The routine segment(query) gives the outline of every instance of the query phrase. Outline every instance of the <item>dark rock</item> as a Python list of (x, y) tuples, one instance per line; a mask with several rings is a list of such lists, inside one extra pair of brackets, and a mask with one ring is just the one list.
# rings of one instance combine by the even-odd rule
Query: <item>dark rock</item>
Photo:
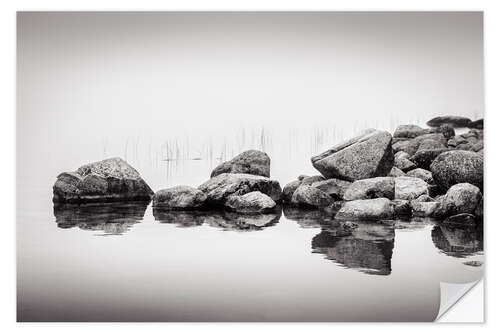
[(469, 127), (472, 121), (468, 118), (459, 116), (439, 116), (441, 117), (436, 117), (428, 121), (426, 124), (431, 127), (438, 127), (443, 124), (448, 124), (453, 126), (454, 127)]
[(411, 200), (415, 199), (424, 194), (428, 194), (428, 184), (424, 181), (418, 178), (404, 176), (406, 177), (395, 177), (395, 198), (405, 200)]
[(421, 135), (430, 133), (429, 129), (424, 129), (419, 126), (409, 124), (411, 125), (402, 125), (398, 126), (394, 133), (393, 137), (396, 138), (414, 138)]
[(443, 134), (443, 135), (446, 139), (450, 139), (451, 137), (455, 136), (455, 132), (453, 126), (449, 124), (443, 124), (439, 126), (438, 131), (439, 132)]
[(473, 255), (483, 250), (483, 231), (481, 227), (475, 226), (445, 225), (441, 224), (434, 227), (431, 233), (432, 239), (436, 247), (444, 253), (450, 256), (461, 258), (464, 258), (468, 256)]
[(397, 199), (392, 201), (393, 207), (394, 205), (394, 210), (395, 216), (399, 217), (402, 216), (410, 216), (412, 212), (411, 213), (411, 208), (410, 201), (406, 200), (403, 200)]
[(418, 168), (429, 170), (431, 165), (435, 158), (444, 152), (449, 151), (451, 150), (448, 148), (439, 148), (437, 149), (428, 149), (420, 150), (420, 149), (409, 159), (414, 163), (415, 163)]
[(285, 216), (288, 220), (296, 221), (301, 227), (306, 228), (316, 228), (321, 227), (321, 225), (327, 224), (334, 223), (334, 216), (331, 215), (322, 210), (316, 210), (304, 209), (296, 207), (290, 206), (283, 206), (283, 212)]
[(379, 176), (387, 176), (393, 167), (394, 159), (393, 152), (391, 146), (392, 137), (390, 133), (373, 129), (366, 131), (362, 134), (335, 146), (329, 150), (319, 155), (312, 157), (313, 166), (326, 178), (336, 178), (351, 181)]
[(477, 153), (468, 151), (457, 150), (442, 153), (433, 161), (430, 167), (435, 183), (444, 189), (448, 189), (455, 184), (462, 183), (469, 183), (482, 189), (483, 185), (483, 156)]
[(294, 205), (303, 207), (318, 208), (326, 207), (332, 203), (333, 199), (326, 193), (317, 188), (313, 187), (309, 185), (300, 185), (294, 193), (290, 202)]
[(154, 193), (144, 180), (140, 177), (139, 173), (126, 162), (120, 158), (111, 158), (104, 160), (88, 164), (81, 167), (75, 172), (64, 172), (59, 175), (53, 187), (53, 202), (58, 203), (80, 203), (103, 202), (134, 201), (150, 201)]
[(230, 231), (258, 231), (275, 225), (279, 222), (281, 215), (281, 210), (278, 210), (271, 213), (256, 213), (246, 214), (237, 212), (221, 211), (213, 211), (205, 215), (204, 219), (204, 223), (210, 226)]
[(161, 190), (155, 193), (153, 197), (153, 207), (172, 210), (184, 210), (197, 209), (201, 208), (204, 204), (207, 198), (205, 194), (201, 191), (195, 188), (187, 186), (176, 186), (171, 188)]
[(297, 188), (301, 185), (301, 180), (295, 180), (285, 185), (283, 189), (282, 198), (283, 202), (288, 203), (290, 203), (292, 198), (293, 194)]
[(484, 119), (480, 118), (482, 119), (479, 119), (470, 123), (468, 126), (470, 128), (479, 129), (483, 129), (484, 123), (483, 125)]
[(316, 188), (326, 193), (331, 197), (336, 200), (340, 200), (343, 198), (344, 194), (347, 189), (351, 184), (351, 182), (333, 178), (331, 179), (325, 180), (312, 183), (312, 187)]
[(394, 151), (398, 152), (401, 151), (405, 152), (411, 156), (415, 155), (419, 149), (422, 143), (425, 142), (427, 146), (430, 146), (431, 142), (432, 141), (436, 142), (435, 145), (439, 145), (446, 146), (447, 140), (442, 133), (433, 133), (421, 135), (415, 138), (395, 144), (393, 146)]
[(353, 182), (347, 189), (344, 194), (344, 200), (357, 200), (364, 199), (383, 198), (394, 199), (394, 186), (395, 182), (393, 177), (376, 177), (374, 178), (364, 179)]
[(341, 209), (337, 212), (336, 218), (341, 219), (368, 220), (389, 219), (394, 216), (394, 208), (389, 199), (385, 198), (379, 198), (375, 199), (359, 200), (349, 201), (345, 202)]
[(475, 215), (479, 218), (483, 218), (483, 198), (481, 198), (481, 199), (477, 206), (475, 211), (474, 212)]
[(269, 196), (274, 202), (281, 202), (281, 188), (278, 181), (270, 179), (266, 177), (248, 174), (226, 173), (211, 178), (197, 188), (207, 195), (206, 204), (223, 206), (230, 195), (243, 195), (255, 191), (261, 192)]
[(273, 211), (276, 207), (276, 203), (268, 196), (258, 191), (254, 191), (243, 195), (233, 195), (228, 198), (225, 203), (225, 206), (231, 210), (239, 212), (248, 213), (261, 213)]
[(460, 214), (454, 215), (447, 218), (443, 221), (444, 226), (445, 225), (464, 226), (475, 226), (476, 224), (476, 220), (474, 215), (466, 213), (462, 213)]
[(187, 228), (188, 227), (194, 227), (199, 226), (203, 224), (206, 216), (212, 214), (212, 212), (198, 210), (184, 211), (179, 211), (167, 210), (159, 208), (153, 207), (153, 215), (156, 221), (160, 223), (173, 224), (179, 227)]
[(255, 150), (248, 150), (238, 155), (229, 161), (224, 162), (217, 166), (211, 173), (211, 177), (214, 177), (220, 174), (227, 173), (250, 174), (262, 176), (266, 177), (270, 177), (270, 160), (269, 156), (265, 153), (261, 151)]

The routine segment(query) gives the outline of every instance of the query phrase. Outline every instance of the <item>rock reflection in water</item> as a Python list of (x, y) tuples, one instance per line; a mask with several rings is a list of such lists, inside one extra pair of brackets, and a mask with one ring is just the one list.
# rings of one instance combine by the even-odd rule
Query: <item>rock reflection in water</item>
[(311, 210), (296, 208), (297, 207), (284, 206), (283, 209), (284, 216), (288, 219), (297, 222), (301, 227), (306, 228), (318, 228), (323, 225), (327, 225), (335, 221), (332, 215), (320, 210)]
[(210, 226), (221, 228), (225, 230), (248, 231), (260, 230), (267, 227), (273, 226), (279, 222), (281, 215), (281, 209), (275, 211), (275, 212), (263, 214), (247, 214), (225, 211), (170, 211), (159, 209), (153, 209), (153, 214), (156, 220), (162, 223), (167, 223), (174, 224), (180, 227), (190, 227), (199, 226), (205, 223)]
[(442, 252), (447, 255), (459, 258), (464, 258), (477, 253), (483, 251), (483, 229), (481, 226), (473, 227), (464, 227), (440, 225), (436, 225), (433, 229), (431, 234), (434, 245)]
[(394, 226), (390, 224), (377, 224), (361, 222), (356, 222), (358, 226), (351, 235), (345, 236), (337, 232), (338, 226), (334, 225), (330, 226), (323, 226), (321, 232), (312, 239), (312, 245), (313, 253), (323, 253), (327, 259), (332, 260), (348, 268), (351, 268), (368, 274), (381, 275), (389, 275), (391, 272), (391, 261), (394, 244), (394, 239), (395, 235)]
[(54, 214), (58, 227), (65, 229), (76, 227), (85, 230), (103, 231), (107, 235), (120, 235), (130, 230), (134, 224), (138, 223), (143, 219), (148, 203), (146, 202), (129, 202), (125, 203), (114, 203), (86, 204), (78, 205), (74, 204), (54, 205)]

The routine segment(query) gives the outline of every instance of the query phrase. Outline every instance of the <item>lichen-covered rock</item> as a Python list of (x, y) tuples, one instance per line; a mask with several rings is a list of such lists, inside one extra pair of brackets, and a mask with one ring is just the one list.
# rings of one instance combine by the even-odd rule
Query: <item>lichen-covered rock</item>
[(344, 197), (344, 193), (351, 184), (351, 182), (333, 178), (327, 180), (319, 181), (312, 183), (311, 186), (320, 190), (326, 193), (331, 197), (336, 200), (340, 200)]
[(326, 207), (332, 203), (333, 199), (326, 193), (310, 185), (300, 185), (294, 193), (292, 197), (291, 202), (293, 205), (310, 208), (321, 208)]
[(282, 198), (283, 202), (288, 203), (290, 203), (292, 198), (293, 194), (297, 188), (301, 185), (301, 180), (295, 180), (287, 184), (283, 187)]
[(442, 200), (442, 205), (446, 215), (454, 215), (458, 214), (465, 213), (473, 214), (482, 199), (482, 195), (478, 187), (467, 183), (462, 183), (451, 186), (448, 190), (446, 194)]
[(430, 167), (435, 183), (444, 189), (448, 189), (455, 184), (462, 183), (469, 183), (482, 189), (483, 185), (483, 156), (477, 153), (468, 151), (457, 150), (442, 153), (433, 161)]
[(188, 186), (177, 186), (170, 188), (161, 190), (156, 192), (153, 197), (153, 207), (160, 208), (168, 210), (186, 210), (197, 209), (201, 208), (204, 204), (207, 198), (205, 194), (201, 191), (195, 188)]
[(401, 170), (395, 167), (393, 167), (390, 172), (388, 176), (391, 177), (396, 177), (405, 176), (406, 174)]
[(436, 149), (420, 149), (409, 159), (419, 168), (429, 170), (431, 165), (435, 158), (444, 152), (452, 150), (449, 148), (438, 148)]
[(150, 201), (154, 193), (145, 181), (140, 177), (139, 173), (126, 162), (120, 158), (110, 158), (101, 161), (92, 163), (82, 166), (75, 172), (64, 172), (59, 175), (53, 187), (53, 201), (56, 203), (79, 203), (102, 202), (133, 201)]
[(231, 210), (243, 213), (259, 213), (270, 212), (276, 208), (276, 203), (268, 196), (258, 191), (254, 191), (243, 195), (233, 195), (228, 198), (225, 203), (225, 206)]
[(229, 161), (226, 161), (217, 166), (211, 173), (211, 177), (214, 177), (220, 174), (227, 173), (237, 173), (250, 174), (262, 176), (266, 177), (270, 177), (270, 160), (269, 156), (265, 153), (261, 151), (255, 150), (248, 150), (238, 155)]
[(415, 199), (424, 194), (428, 194), (428, 184), (424, 181), (418, 178), (404, 176), (406, 177), (398, 177), (394, 178), (395, 180), (395, 199), (411, 200)]
[(278, 181), (270, 179), (266, 177), (248, 174), (228, 173), (224, 173), (210, 179), (197, 188), (207, 194), (207, 204), (212, 205), (224, 205), (228, 197), (232, 195), (243, 195), (255, 191), (261, 192), (269, 196), (273, 201), (277, 202), (281, 201), (281, 196), (282, 192)]
[(393, 166), (394, 160), (393, 151), (391, 147), (392, 136), (389, 132), (370, 129), (364, 132), (360, 135), (337, 145), (325, 152), (311, 158), (312, 164), (321, 174), (327, 178), (336, 178), (351, 181), (362, 179), (388, 175)]
[(469, 127), (472, 122), (469, 118), (458, 116), (439, 116), (441, 117), (436, 117), (428, 121), (426, 124), (431, 127), (437, 127), (443, 124), (449, 124), (455, 127)]
[(414, 177), (419, 178), (423, 180), (427, 183), (429, 184), (433, 184), (434, 180), (433, 182), (432, 173), (429, 171), (421, 168), (417, 168), (406, 173), (406, 175), (410, 177)]
[(375, 199), (359, 200), (349, 201), (345, 202), (341, 209), (340, 209), (336, 215), (336, 218), (341, 219), (369, 220), (388, 219), (393, 218), (394, 214), (394, 207), (389, 199), (385, 198), (379, 198)]
[(383, 198), (394, 199), (394, 187), (395, 181), (393, 177), (376, 177), (374, 178), (364, 179), (353, 182), (347, 189), (344, 194), (344, 200), (357, 200), (364, 199)]

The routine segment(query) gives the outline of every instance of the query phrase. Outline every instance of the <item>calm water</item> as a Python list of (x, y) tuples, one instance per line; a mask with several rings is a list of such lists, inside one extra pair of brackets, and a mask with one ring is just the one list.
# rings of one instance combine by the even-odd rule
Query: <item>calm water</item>
[[(51, 188), (61, 161), (55, 161), (52, 168), (21, 168), (18, 172), (18, 262), (18, 319), (23, 321), (431, 321), (436, 317), (439, 307), (439, 282), (467, 282), (480, 279), (483, 268), (463, 264), (473, 260), (483, 262), (482, 230), (465, 230), (442, 227), (429, 220), (397, 221), (381, 221), (377, 223), (362, 223), (352, 235), (346, 236), (340, 233), (334, 221), (318, 212), (285, 208), (278, 214), (269, 214), (252, 217), (220, 212), (208, 213), (160, 212), (145, 204), (114, 204), (72, 207), (53, 207)], [(205, 161), (186, 161), (181, 169), (159, 163), (139, 170), (155, 190), (176, 183), (196, 184), (207, 178), (211, 166)], [(274, 172), (275, 178), (290, 178), (287, 172)]]

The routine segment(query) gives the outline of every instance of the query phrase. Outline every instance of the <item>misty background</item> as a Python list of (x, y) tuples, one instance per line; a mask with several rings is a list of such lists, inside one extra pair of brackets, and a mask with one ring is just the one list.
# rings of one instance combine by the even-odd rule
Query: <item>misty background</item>
[[(211, 166), (248, 148), (262, 149), (272, 157), (272, 176), (286, 183), (301, 173), (314, 173), (308, 157), (367, 127), (374, 127), (391, 131), (399, 124), (414, 123), (423, 125), (433, 116), (447, 114), (463, 115), (475, 119), (483, 116), (483, 45), (482, 12), (294, 12), (19, 12), (18, 17), (17, 80), (17, 125), (18, 181), (38, 177), (39, 168), (34, 168), (32, 163), (44, 163), (43, 173), (51, 173), (53, 181), (59, 172), (73, 170), (84, 163), (114, 156), (125, 157), (158, 190), (158, 186), (174, 185), (170, 172), (177, 174), (173, 179), (195, 186), (208, 177)], [(171, 164), (195, 158), (209, 162), (196, 166)]]

